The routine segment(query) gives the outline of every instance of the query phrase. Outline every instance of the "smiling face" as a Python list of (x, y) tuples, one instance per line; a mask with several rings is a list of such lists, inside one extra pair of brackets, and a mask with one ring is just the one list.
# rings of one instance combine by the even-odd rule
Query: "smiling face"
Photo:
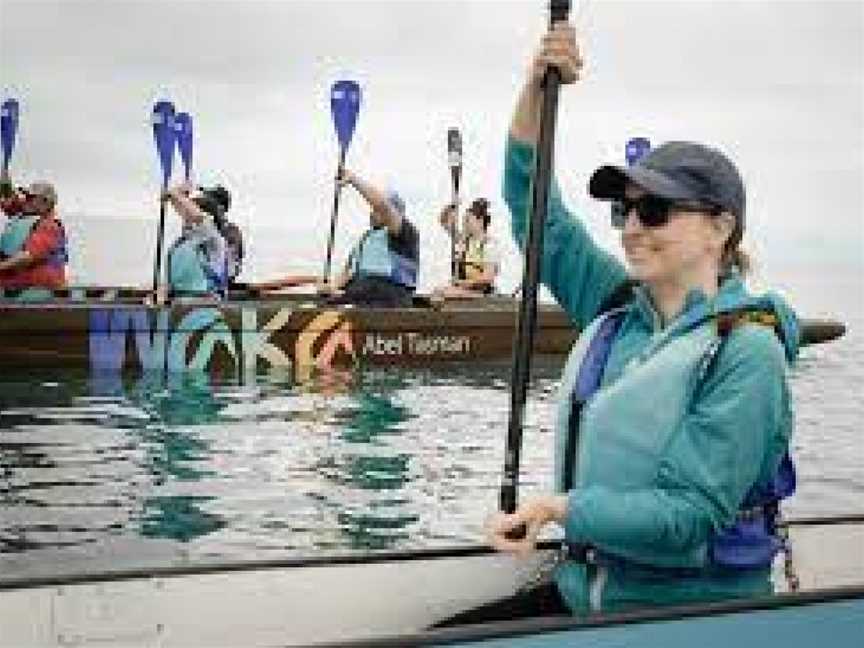
[[(633, 208), (628, 211), (622, 231), (622, 244), (632, 277), (649, 285), (675, 284), (682, 285), (698, 285), (703, 278), (712, 273), (717, 274), (724, 243), (731, 231), (730, 217), (689, 209), (679, 209), (673, 206), (670, 210), (668, 222), (652, 228), (643, 224)], [(635, 200), (646, 193), (636, 185), (627, 184), (626, 193), (627, 200)]]

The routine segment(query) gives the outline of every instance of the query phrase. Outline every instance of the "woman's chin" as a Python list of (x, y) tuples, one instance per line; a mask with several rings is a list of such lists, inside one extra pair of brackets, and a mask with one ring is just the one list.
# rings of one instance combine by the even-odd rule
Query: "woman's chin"
[(648, 260), (637, 257), (628, 257), (627, 261), (630, 277), (638, 281), (647, 281), (654, 277), (656, 273), (652, 265)]

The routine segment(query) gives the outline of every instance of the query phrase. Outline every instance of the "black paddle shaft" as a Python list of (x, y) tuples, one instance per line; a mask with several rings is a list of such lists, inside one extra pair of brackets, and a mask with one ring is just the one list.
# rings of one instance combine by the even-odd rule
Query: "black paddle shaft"
[(448, 163), (450, 166), (453, 192), (452, 197), (452, 202), (454, 211), (452, 223), (450, 229), (451, 247), (450, 251), (451, 263), (451, 279), (456, 279), (458, 275), (457, 261), (456, 256), (456, 244), (457, 226), (459, 203), (459, 190), (462, 167), (462, 145), (461, 136), (459, 130), (455, 128), (448, 129)]
[(329, 281), (331, 272), (331, 264), (335, 238), (335, 234), (338, 217), (339, 202), (342, 184), (338, 181), (344, 168), (346, 155), (346, 149), (342, 148), (340, 151), (337, 173), (337, 178), (334, 190), (334, 199), (331, 218), (326, 258), (323, 275), (323, 279), (325, 282)]
[(157, 234), (156, 251), (156, 255), (154, 263), (153, 280), (153, 294), (156, 295), (161, 274), (162, 254), (165, 224), (166, 202), (165, 198), (160, 198), (160, 213)]
[[(549, 68), (543, 77), (543, 101), (535, 165), (530, 218), (528, 223), (522, 286), (522, 296), (515, 342), (511, 382), (511, 401), (503, 481), (500, 496), (501, 510), (510, 514), (516, 510), (524, 409), (527, 393), (536, 324), (537, 296), (540, 261), (542, 257), (544, 229), (554, 154), (554, 137), (561, 77), (558, 68)], [(550, 24), (567, 20), (570, 9), (570, 0), (550, 0)]]

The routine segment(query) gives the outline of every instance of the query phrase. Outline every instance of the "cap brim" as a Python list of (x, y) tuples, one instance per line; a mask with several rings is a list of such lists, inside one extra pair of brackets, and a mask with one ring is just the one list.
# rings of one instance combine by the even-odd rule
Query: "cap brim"
[(592, 175), (589, 182), (589, 194), (596, 199), (605, 200), (614, 200), (623, 198), (628, 181), (638, 186), (650, 194), (673, 200), (691, 200), (699, 197), (664, 175), (655, 171), (641, 166), (625, 167), (607, 165), (599, 168)]

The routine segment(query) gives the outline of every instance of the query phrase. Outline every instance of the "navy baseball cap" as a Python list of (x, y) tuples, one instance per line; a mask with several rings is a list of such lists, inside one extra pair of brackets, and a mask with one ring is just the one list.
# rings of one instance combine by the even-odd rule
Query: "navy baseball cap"
[(589, 192), (592, 197), (603, 200), (623, 199), (627, 182), (631, 182), (653, 195), (676, 201), (692, 201), (718, 207), (734, 216), (736, 224), (731, 241), (737, 244), (742, 238), (745, 222), (746, 198), (744, 183), (736, 167), (727, 156), (718, 150), (704, 145), (691, 142), (674, 141), (665, 143), (649, 152), (632, 166), (603, 165), (593, 173), (589, 182)]

